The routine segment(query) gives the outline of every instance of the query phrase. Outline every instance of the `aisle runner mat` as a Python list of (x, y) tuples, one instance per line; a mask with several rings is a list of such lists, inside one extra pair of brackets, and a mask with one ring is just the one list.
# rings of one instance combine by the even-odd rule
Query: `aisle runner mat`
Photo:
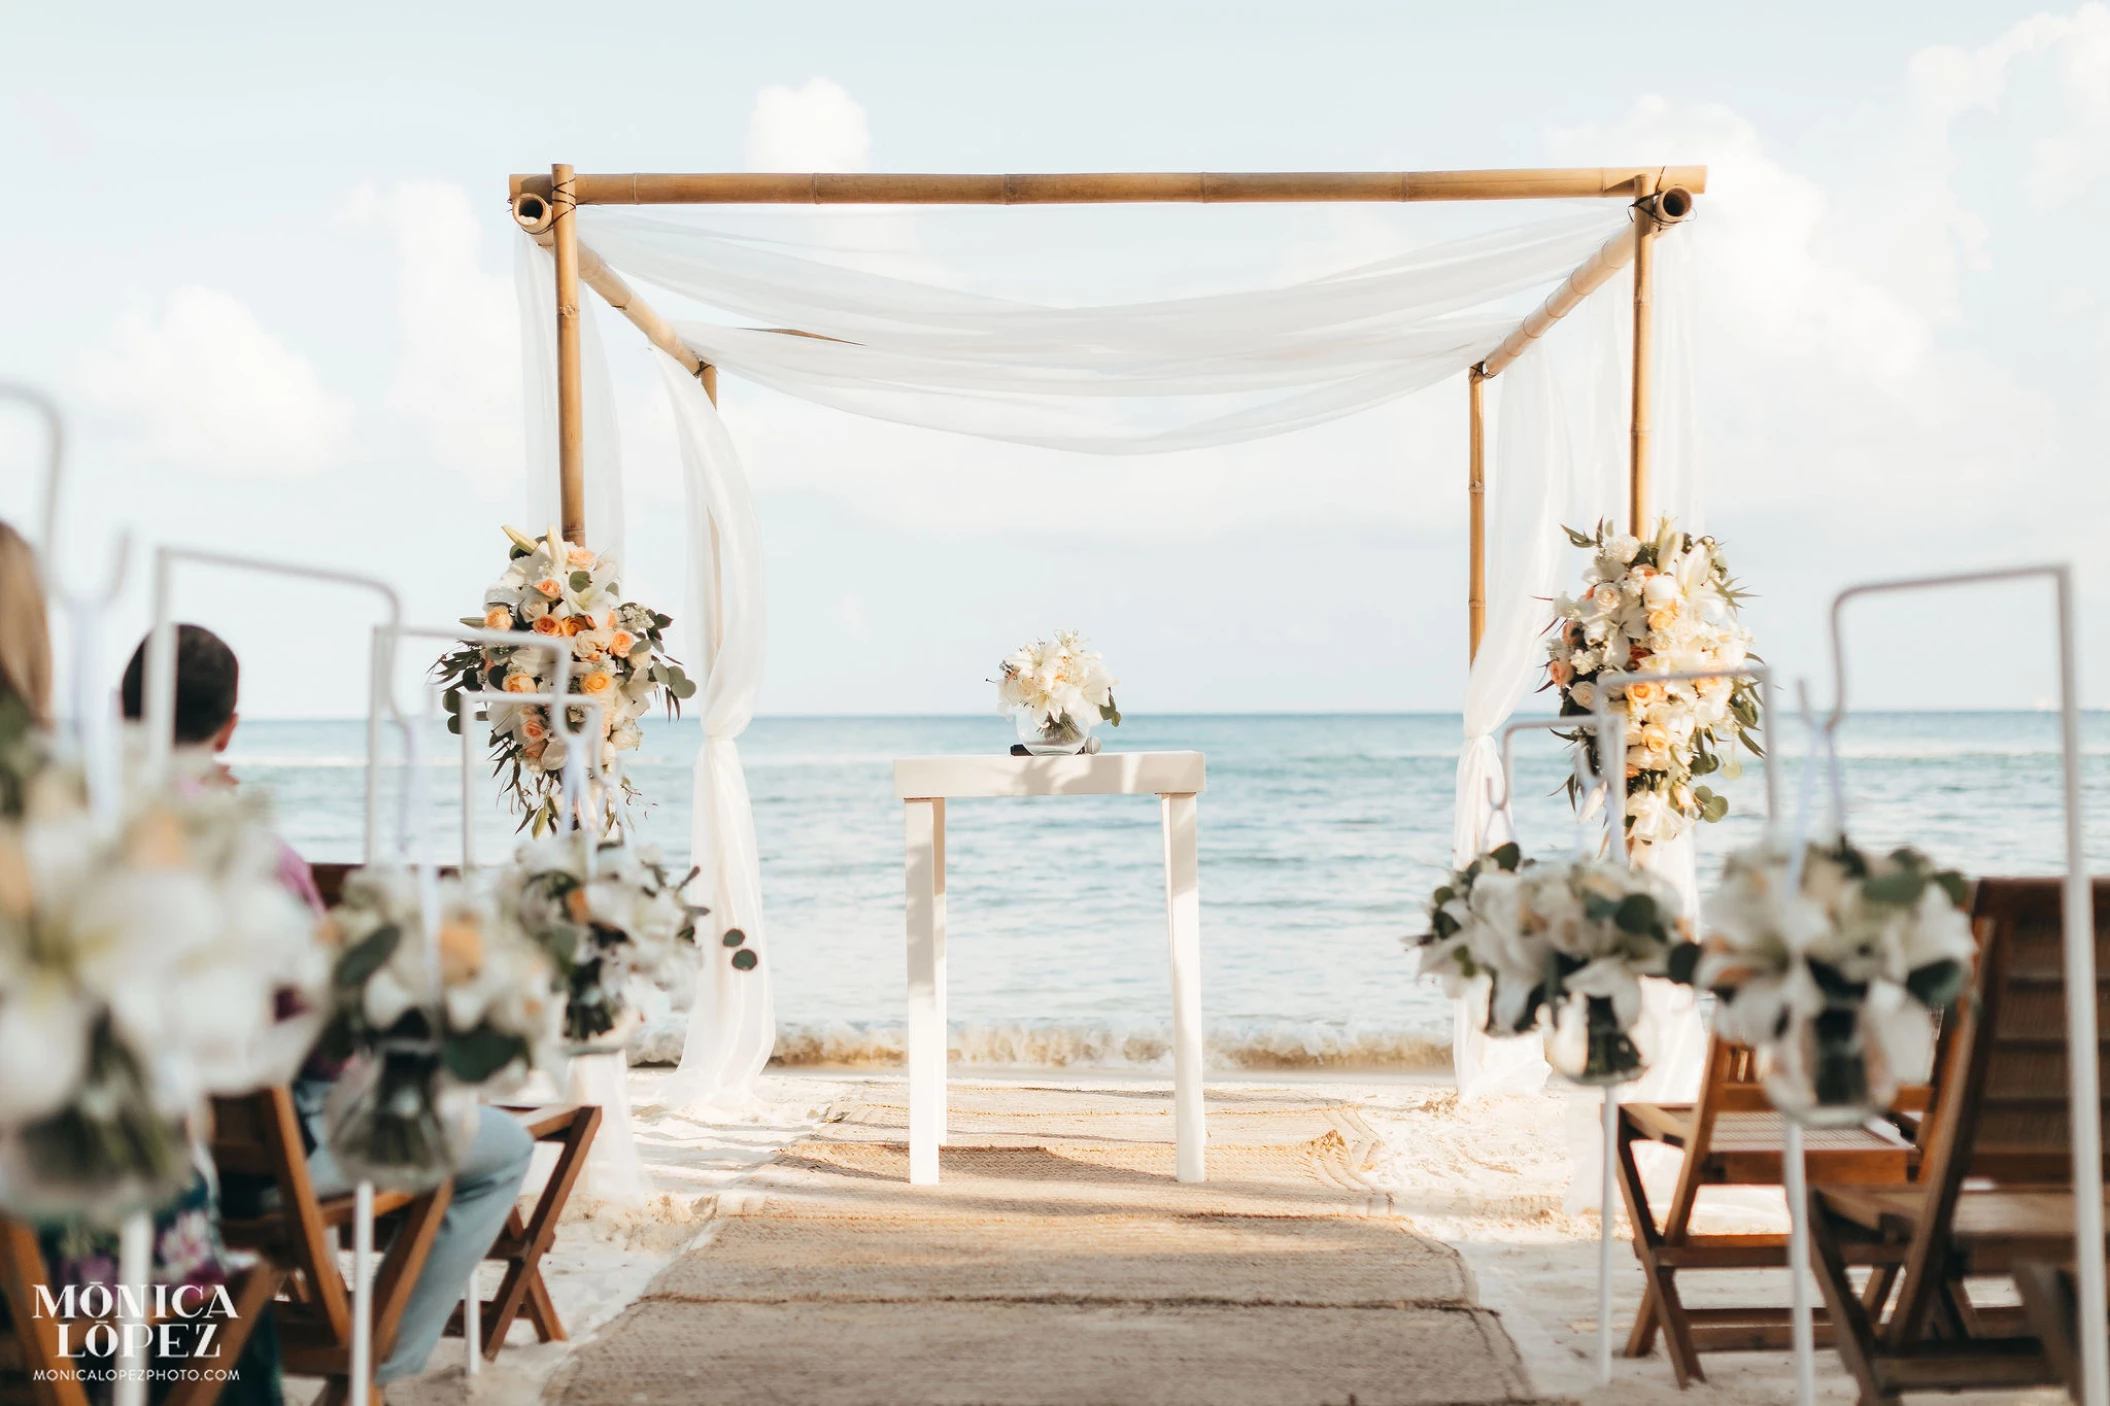
[(549, 1397), (576, 1406), (645, 1406), (702, 1399), (809, 1406), (1079, 1406), (1129, 1402), (1183, 1406), (1295, 1403), (1482, 1403), (1527, 1399), (1525, 1373), (1496, 1316), (1475, 1306), (1469, 1272), (1452, 1249), (1408, 1232), (1364, 1175), (1376, 1141), (1352, 1107), (1281, 1092), (1210, 1099), (1209, 1182), (1187, 1186), (1174, 1180), (1170, 1094), (1159, 1091), (955, 1086), (938, 1187), (908, 1186), (903, 1100), (884, 1093), (848, 1107), (814, 1139), (791, 1146), (720, 1200), (707, 1231), (634, 1305), (576, 1353)]

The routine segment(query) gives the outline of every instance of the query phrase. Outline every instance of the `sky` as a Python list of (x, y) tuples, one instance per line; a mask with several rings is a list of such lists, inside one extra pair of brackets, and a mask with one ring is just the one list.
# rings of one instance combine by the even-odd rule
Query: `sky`
[[(1150, 3), (685, 5), (52, 6), (0, 0), (0, 154), (14, 198), (0, 229), (0, 378), (40, 386), (65, 407), (70, 452), (56, 570), (75, 592), (100, 585), (123, 533), (133, 551), (124, 590), (101, 631), (106, 676), (146, 622), (147, 549), (160, 542), (343, 568), (393, 582), (411, 619), (442, 623), (475, 609), (526, 506), (507, 175), (567, 160), (582, 171), (793, 169), (904, 171), (1411, 169), (1678, 162), (1710, 166), (1697, 355), (1707, 526), (1726, 542), (1763, 655), (1829, 694), (1825, 607), (1840, 586), (1872, 578), (2064, 559), (2078, 567), (2085, 697), (2110, 700), (2105, 278), (2099, 251), (2110, 191), (2110, 10), (1999, 3), (1722, 6)], [(869, 423), (727, 379), (723, 406), (755, 487), (769, 584), (763, 714), (971, 712), (989, 707), (996, 660), (1056, 626), (1084, 629), (1121, 677), (1124, 712), (1453, 711), (1465, 680), (1464, 387), (1457, 381), (1322, 431), (1163, 459), (1083, 460)], [(1108, 212), (1102, 228), (1003, 210), (920, 215), (892, 227), (939, 277), (1091, 303), (1223, 271), (1280, 282), (1526, 212), (1390, 210)], [(2047, 591), (2032, 585), (1854, 607), (1854, 703), (1871, 707), (2031, 707), (2055, 695)], [(222, 630), (242, 655), (249, 717), (356, 713), (372, 603), (345, 589), (184, 567), (177, 609)], [(631, 594), (680, 602), (686, 563), (673, 439), (642, 341), (604, 313), (621, 418)], [(0, 514), (35, 521), (43, 448), (32, 421), (0, 406)]]

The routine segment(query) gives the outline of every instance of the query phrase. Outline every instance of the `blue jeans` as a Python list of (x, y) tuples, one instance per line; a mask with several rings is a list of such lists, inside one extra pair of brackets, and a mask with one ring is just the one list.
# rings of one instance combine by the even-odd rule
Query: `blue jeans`
[[(392, 1352), (373, 1374), (377, 1384), (384, 1384), (419, 1372), (442, 1335), (456, 1303), (462, 1298), (472, 1275), (499, 1234), (519, 1195), (532, 1158), (534, 1142), (517, 1120), (498, 1109), (481, 1108), (477, 1136), (455, 1175), (452, 1197), (418, 1279), (405, 1306)], [(317, 1196), (341, 1195), (351, 1189), (322, 1140), (321, 1104), (330, 1085), (305, 1079), (296, 1086), (295, 1097), (316, 1146), (308, 1161)]]

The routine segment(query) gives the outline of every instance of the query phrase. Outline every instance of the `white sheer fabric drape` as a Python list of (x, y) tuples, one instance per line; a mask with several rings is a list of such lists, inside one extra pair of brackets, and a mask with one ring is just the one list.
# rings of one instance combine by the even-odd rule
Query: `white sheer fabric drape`
[[(753, 716), (762, 669), (763, 589), (759, 534), (745, 474), (733, 445), (700, 382), (671, 357), (652, 353), (673, 409), (685, 472), (689, 541), (693, 544), (689, 606), (703, 679), (698, 698), (703, 739), (695, 771), (692, 860), (702, 871), (692, 892), (712, 908), (681, 1064), (659, 1094), (663, 1104), (695, 1113), (742, 1111), (752, 1098), (753, 1083), (774, 1045), (773, 1003), (753, 814), (736, 741)], [(756, 953), (758, 964), (746, 972), (733, 967), (733, 957), (742, 950)], [(730, 928), (745, 935), (740, 947), (727, 947), (722, 939)]]
[(615, 209), (581, 210), (581, 234), (609, 264), (745, 322), (815, 334), (795, 337), (720, 321), (681, 321), (676, 329), (699, 355), (729, 372), (803, 399), (882, 419), (1056, 449), (1123, 455), (1177, 451), (1263, 437), (1353, 414), (1436, 383), (1486, 355), (1514, 325), (1518, 314), (1489, 312), (1488, 304), (1563, 278), (1626, 218), (1624, 211), (1595, 209), (1519, 229), (1445, 243), (1290, 286), (1158, 302), (1067, 308), (1010, 301), (843, 267), (772, 245)]
[[(1628, 490), (1631, 342), (1631, 278), (1621, 274), (1488, 387), (1497, 397), (1488, 454), (1489, 548), (1486, 627), (1468, 682), (1454, 816), (1453, 861), (1458, 864), (1507, 839), (1490, 801), (1501, 775), (1496, 735), (1539, 680), (1549, 599), (1578, 581), (1582, 555), (1566, 543), (1561, 524), (1585, 528), (1600, 518), (1624, 521)], [(1681, 225), (1656, 239), (1655, 507), (1697, 530), (1701, 523), (1692, 375), (1691, 230)], [(1648, 981), (1639, 1040), (1651, 1054), (1651, 1073), (1624, 1096), (1670, 1100), (1691, 1095), (1704, 1057), (1705, 1034), (1688, 988)], [(1485, 992), (1453, 1004), (1453, 1067), (1463, 1097), (1537, 1090), (1549, 1074), (1537, 1038), (1490, 1038), (1482, 1032)], [(1647, 862), (1674, 882), (1697, 911), (1696, 847), (1691, 836), (1657, 848)], [(1594, 1173), (1573, 1178), (1575, 1190), (1594, 1194)], [(1594, 1153), (1578, 1150), (1578, 1167), (1595, 1168)]]

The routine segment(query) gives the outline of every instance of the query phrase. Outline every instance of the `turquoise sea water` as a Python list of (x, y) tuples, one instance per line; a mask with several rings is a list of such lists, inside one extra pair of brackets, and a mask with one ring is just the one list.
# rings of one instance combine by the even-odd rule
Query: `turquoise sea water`
[[(1415, 977), (1400, 940), (1420, 925), (1420, 904), (1447, 864), (1459, 721), (1455, 715), (1134, 717), (1106, 740), (1117, 750), (1200, 749), (1209, 759), (1200, 833), (1205, 1009), (1217, 1063), (1252, 1066), (1330, 1062), (1414, 1067), (1437, 1060), (1448, 1040), (1448, 1003)], [(1148, 796), (954, 802), (948, 828), (950, 1014), (962, 1058), (1026, 1064), (1161, 1060), (1169, 1017), (1157, 804)], [(809, 1061), (872, 1058), (899, 1049), (903, 1006), (901, 807), (891, 794), (891, 763), (897, 756), (1004, 750), (1012, 736), (1000, 717), (757, 719), (741, 742), (760, 846), (782, 1057)], [(1910, 842), (1971, 873), (2050, 873), (2061, 858), (2057, 716), (2043, 713), (1857, 715), (1841, 734), (1852, 833), (1866, 846)], [(361, 841), (363, 729), (357, 722), (244, 722), (229, 759), (245, 784), (273, 792), (288, 837), (312, 859), (356, 859)], [(629, 773), (650, 802), (643, 833), (678, 859), (687, 855), (695, 724), (654, 723)], [(1580, 835), (1557, 788), (1566, 768), (1564, 745), (1543, 734), (1519, 739), (1519, 825), (1527, 850), (1565, 849)], [(459, 857), (459, 745), (434, 729), (426, 768), (435, 858)], [(2086, 718), (2084, 775), (2091, 860), (2110, 868), (2110, 714)], [(1755, 763), (1729, 790), (1731, 818), (1701, 830), (1702, 881), (1725, 849), (1755, 837), (1762, 792)], [(478, 853), (487, 862), (509, 851), (512, 828), (479, 766)], [(1792, 728), (1782, 737), (1787, 807), (1798, 801), (1800, 739)]]

